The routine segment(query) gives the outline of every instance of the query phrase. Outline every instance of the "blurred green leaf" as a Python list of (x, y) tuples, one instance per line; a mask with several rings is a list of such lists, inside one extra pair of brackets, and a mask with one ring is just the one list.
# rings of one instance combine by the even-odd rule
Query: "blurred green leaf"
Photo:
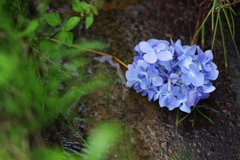
[(50, 51), (53, 47), (53, 45), (50, 41), (46, 40), (42, 40), (39, 45), (41, 52), (46, 53)]
[(76, 44), (76, 45), (84, 48), (96, 50), (100, 50), (104, 48), (105, 46), (105, 44), (101, 42), (97, 41), (94, 41), (90, 42), (81, 42)]
[(72, 5), (72, 7), (75, 12), (79, 12), (82, 13), (83, 11), (83, 9), (82, 8), (79, 0), (73, 0)]
[(81, 2), (81, 6), (84, 10), (88, 8), (89, 4), (85, 2)]
[[(4, 84), (6, 84), (7, 81), (11, 78), (14, 73), (13, 74), (14, 69), (18, 64), (17, 65), (17, 61), (16, 61), (12, 58), (6, 55), (8, 54), (1, 52), (0, 55), (0, 86)], [(12, 65), (13, 64), (15, 65)]]
[(71, 32), (66, 31), (62, 31), (60, 32), (56, 35), (56, 39), (62, 41), (68, 46), (70, 47), (73, 41), (73, 33)]
[(84, 160), (102, 160), (106, 158), (107, 153), (111, 150), (115, 143), (117, 143), (120, 137), (120, 133), (121, 131), (119, 127), (115, 124), (106, 124), (104, 125), (103, 125), (96, 127), (90, 136), (88, 141), (89, 147), (86, 149), (89, 151), (85, 156)]
[(73, 0), (72, 4), (73, 10), (77, 12), (81, 13), (85, 12), (83, 11), (88, 8), (88, 4), (85, 2), (84, 2), (77, 0)]
[(20, 32), (19, 36), (21, 37), (24, 36), (28, 35), (32, 32), (36, 30), (38, 28), (39, 24), (37, 20), (33, 20), (29, 22), (27, 27), (24, 31)]
[(44, 16), (43, 16), (45, 20), (46, 20), (49, 25), (53, 26), (57, 26), (61, 24), (61, 19), (59, 14), (57, 13), (47, 13), (49, 14), (44, 14)]
[(69, 31), (75, 27), (80, 21), (80, 17), (71, 17), (67, 22), (66, 24), (62, 29), (66, 31)]
[(87, 29), (91, 26), (94, 20), (94, 18), (92, 14), (91, 14), (87, 16), (86, 15), (86, 19), (85, 28)]
[(98, 15), (98, 10), (96, 6), (92, 5), (89, 4), (89, 7), (95, 15)]

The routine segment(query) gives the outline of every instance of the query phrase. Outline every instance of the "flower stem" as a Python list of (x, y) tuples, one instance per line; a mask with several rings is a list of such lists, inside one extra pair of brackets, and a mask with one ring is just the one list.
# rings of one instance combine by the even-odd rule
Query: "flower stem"
[(212, 123), (214, 124), (214, 122), (208, 117), (204, 114), (197, 108), (197, 110), (201, 115), (207, 119)]
[(171, 89), (171, 80), (172, 79), (168, 78), (168, 90), (170, 93)]
[(179, 120), (179, 110), (178, 108), (176, 115), (176, 125), (178, 128)]
[(196, 109), (194, 109), (198, 107), (194, 107), (193, 109), (194, 111), (193, 115), (194, 113), (193, 117), (194, 116), (192, 123), (192, 128), (194, 126), (196, 114)]
[[(119, 63), (128, 69), (128, 66), (126, 64), (116, 57), (102, 52), (97, 51), (84, 48), (73, 44), (70, 46), (73, 47), (81, 49), (85, 51), (86, 51), (96, 54), (104, 56), (112, 57), (111, 58)], [(49, 40), (60, 43), (65, 44), (65, 43), (56, 39), (51, 38), (50, 40), (49, 38)]]

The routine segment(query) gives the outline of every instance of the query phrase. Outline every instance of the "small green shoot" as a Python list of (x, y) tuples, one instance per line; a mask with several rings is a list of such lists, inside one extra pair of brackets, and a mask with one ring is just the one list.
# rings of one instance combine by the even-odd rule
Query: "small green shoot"
[(201, 112), (197, 106), (193, 107), (193, 108), (190, 113), (189, 113), (180, 120), (178, 121), (179, 114), (178, 116), (179, 112), (177, 112), (176, 119), (176, 126), (178, 126), (178, 124), (184, 120), (190, 115), (193, 113), (194, 115), (193, 114), (194, 118), (192, 122), (192, 126), (194, 126), (196, 114), (196, 112), (198, 112), (204, 117), (212, 123), (214, 124), (214, 123), (211, 119)]

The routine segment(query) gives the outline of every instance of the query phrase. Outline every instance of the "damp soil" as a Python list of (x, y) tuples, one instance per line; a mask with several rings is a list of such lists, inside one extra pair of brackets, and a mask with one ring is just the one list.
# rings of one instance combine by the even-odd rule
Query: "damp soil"
[[(86, 119), (102, 121), (113, 121), (121, 125), (123, 130), (122, 138), (108, 158), (109, 159), (144, 159), (148, 160), (165, 159), (207, 159), (211, 160), (218, 159), (240, 159), (240, 66), (236, 51), (230, 37), (229, 33), (226, 33), (226, 39), (228, 55), (228, 70), (224, 67), (223, 54), (221, 46), (221, 39), (217, 38), (214, 53), (215, 58), (214, 61), (217, 65), (220, 72), (219, 77), (214, 83), (216, 89), (207, 100), (201, 100), (198, 106), (201, 112), (208, 116), (214, 123), (213, 124), (198, 113), (195, 118), (191, 115), (176, 127), (176, 110), (170, 111), (166, 108), (159, 107), (157, 102), (148, 102), (147, 97), (143, 97), (130, 88), (126, 88), (112, 61), (103, 57), (95, 56), (88, 68), (88, 74), (92, 76), (98, 68), (110, 79), (109, 87), (104, 90), (97, 90), (92, 92), (80, 100), (71, 110), (77, 114), (67, 116), (70, 118)], [(120, 0), (107, 0), (97, 16), (95, 16), (94, 23), (88, 30), (84, 29), (84, 24), (80, 24), (74, 31), (75, 37), (77, 41), (99, 41), (104, 42), (106, 46), (103, 52), (116, 56), (127, 64), (132, 63), (132, 58), (137, 54), (134, 50), (135, 45), (143, 40), (147, 40), (152, 38), (169, 40), (171, 38), (175, 41), (180, 38), (183, 44), (189, 44), (193, 34), (198, 16), (198, 9), (197, 3), (183, 0), (174, 0), (162, 1), (152, 0), (144, 1), (130, 0), (126, 1)], [(63, 146), (66, 151), (81, 155), (85, 152), (81, 150), (84, 146), (79, 136), (61, 122), (56, 120), (49, 124), (46, 128), (46, 143), (50, 146)], [(72, 121), (72, 126), (85, 140), (93, 127), (99, 123)], [(61, 3), (52, 3), (50, 11), (73, 15), (76, 14), (71, 11), (71, 4), (68, 2), (61, 1)], [(236, 19), (236, 33), (240, 33), (240, 22), (239, 15)], [(210, 48), (211, 40), (210, 36), (206, 38), (205, 50)], [(236, 38), (236, 42), (239, 48), (240, 38)], [(186, 113), (180, 113), (179, 117), (184, 117)], [(122, 66), (123, 73), (127, 70)], [(194, 127), (191, 126), (194, 119)]]

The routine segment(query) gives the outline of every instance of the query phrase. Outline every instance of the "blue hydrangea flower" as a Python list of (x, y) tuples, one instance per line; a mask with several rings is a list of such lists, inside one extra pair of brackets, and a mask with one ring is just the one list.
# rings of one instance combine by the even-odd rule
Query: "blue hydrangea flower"
[(167, 61), (172, 59), (172, 53), (170, 51), (173, 49), (168, 50), (169, 47), (168, 46), (169, 43), (166, 41), (160, 41), (153, 39), (148, 40), (150, 41), (143, 41), (138, 44), (135, 48), (143, 58), (145, 61), (152, 64), (156, 62), (158, 59), (162, 61)]
[(209, 97), (210, 93), (216, 90), (211, 81), (217, 79), (219, 72), (216, 65), (212, 62), (213, 58), (213, 53), (209, 50), (203, 52), (200, 47), (195, 45), (191, 46), (181, 44), (181, 40), (178, 40), (174, 43), (171, 39), (171, 44), (165, 40), (149, 39), (151, 40), (141, 42), (135, 46), (135, 50), (139, 53), (133, 59), (133, 63), (129, 65), (126, 74), (127, 81), (126, 84), (127, 87), (132, 87), (143, 96), (148, 96), (148, 100), (158, 101), (160, 107), (166, 107), (170, 110), (177, 108), (184, 112), (189, 113), (191, 112), (191, 107), (195, 107), (200, 100)]
[(191, 63), (193, 64), (190, 64), (188, 68), (185, 68), (185, 66), (182, 70), (182, 82), (186, 85), (194, 84), (192, 85), (196, 86), (202, 86), (204, 81), (204, 77), (202, 73), (199, 70), (199, 68), (197, 64)]
[(159, 103), (160, 107), (164, 107), (164, 106), (168, 107), (169, 110), (173, 110), (174, 108), (179, 107), (176, 104), (176, 100), (177, 100), (176, 96), (179, 91), (179, 87), (177, 86), (171, 86), (171, 90), (168, 89), (168, 84), (164, 84), (161, 88), (161, 97), (159, 99)]
[(188, 96), (189, 95), (185, 94), (178, 93), (177, 97), (176, 106), (178, 106), (181, 111), (188, 113), (190, 113), (191, 109), (190, 108), (188, 97)]

